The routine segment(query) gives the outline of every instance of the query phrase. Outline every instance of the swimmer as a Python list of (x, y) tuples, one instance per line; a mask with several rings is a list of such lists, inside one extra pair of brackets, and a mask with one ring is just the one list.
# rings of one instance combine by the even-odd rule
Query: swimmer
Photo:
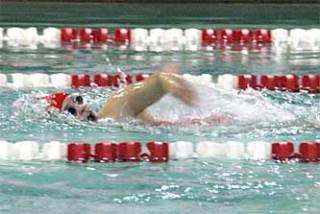
[(110, 118), (117, 120), (128, 118), (137, 118), (151, 125), (159, 125), (163, 124), (170, 125), (170, 121), (159, 120), (152, 116), (146, 109), (161, 99), (165, 94), (170, 94), (179, 99), (189, 106), (194, 106), (196, 101), (196, 94), (192, 86), (182, 77), (180, 70), (180, 66), (172, 64), (164, 66), (142, 82), (132, 84), (118, 91), (114, 94), (107, 98), (104, 105), (99, 112), (94, 112), (84, 101), (81, 95), (70, 95), (66, 93), (58, 93), (41, 98), (46, 100), (49, 106), (57, 109), (62, 112), (66, 111), (73, 115), (80, 120), (98, 121), (99, 119)]
[(136, 118), (141, 120), (145, 123), (154, 126), (161, 126), (180, 125), (184, 126), (189, 125), (198, 125), (219, 124), (229, 122), (232, 116), (233, 115), (220, 115), (214, 114), (204, 117), (186, 117), (176, 121), (155, 118), (151, 113), (145, 109), (154, 104), (162, 98), (165, 94), (170, 94), (179, 99), (189, 106), (195, 106), (196, 101), (197, 99), (195, 91), (191, 84), (181, 75), (180, 66), (171, 64), (164, 66), (142, 82), (132, 84), (118, 91), (109, 97), (107, 99), (99, 112), (94, 112), (84, 101), (83, 97), (79, 95), (72, 95), (65, 93), (57, 93), (37, 99), (45, 99), (48, 105), (48, 108), (54, 108), (62, 112), (68, 112), (80, 120), (94, 121), (95, 122), (100, 119), (111, 118), (115, 120), (119, 120), (127, 118)]

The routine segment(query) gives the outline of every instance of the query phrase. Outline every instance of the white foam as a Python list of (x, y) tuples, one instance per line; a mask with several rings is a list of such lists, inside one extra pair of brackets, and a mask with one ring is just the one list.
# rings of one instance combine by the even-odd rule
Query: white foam
[(209, 74), (194, 75), (190, 74), (183, 74), (184, 78), (190, 82), (195, 85), (203, 85), (208, 86), (213, 83), (212, 80), (212, 76)]

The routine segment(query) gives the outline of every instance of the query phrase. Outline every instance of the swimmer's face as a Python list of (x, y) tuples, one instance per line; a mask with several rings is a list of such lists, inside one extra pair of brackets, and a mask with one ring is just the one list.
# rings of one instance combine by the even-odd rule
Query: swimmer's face
[(96, 112), (92, 111), (89, 106), (86, 103), (85, 104), (82, 96), (73, 96), (71, 95), (65, 100), (63, 109), (71, 114), (77, 118), (77, 119), (82, 120), (97, 121), (97, 116)]

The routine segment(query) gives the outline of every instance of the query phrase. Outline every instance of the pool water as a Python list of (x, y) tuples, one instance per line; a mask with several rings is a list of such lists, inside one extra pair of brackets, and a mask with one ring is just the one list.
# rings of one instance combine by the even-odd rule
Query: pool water
[[(53, 162), (35, 161), (0, 161), (0, 213), (127, 213), (299, 213), (318, 213), (320, 208), (319, 201), (320, 176), (318, 163), (299, 163), (281, 164), (268, 161), (190, 159), (170, 162), (165, 164), (131, 163), (100, 164), (96, 163), (73, 164), (62, 161)], [(118, 122), (102, 121), (97, 124), (77, 121), (66, 115), (50, 116), (37, 105), (31, 102), (33, 96), (57, 91), (53, 89), (19, 90), (0, 89), (0, 139), (12, 142), (31, 140), (43, 143), (53, 140), (64, 142), (83, 141), (93, 144), (100, 141), (117, 141), (136, 140), (144, 143), (154, 140), (169, 142), (181, 140), (193, 142), (210, 141), (221, 143), (232, 141), (247, 143), (251, 141), (290, 141), (297, 142), (320, 139), (320, 96), (316, 94), (258, 91), (223, 91), (214, 87), (194, 84), (199, 97), (197, 108), (190, 108), (168, 95), (149, 110), (156, 116), (171, 119), (180, 119), (188, 115), (203, 116), (212, 114), (233, 114), (232, 120), (225, 124), (198, 126), (149, 127), (136, 121), (122, 121)], [(289, 27), (320, 28), (318, 5), (232, 5), (200, 5), (193, 11), (193, 6), (169, 5), (147, 5), (143, 7), (136, 5), (131, 8), (124, 4), (99, 5), (39, 3), (35, 4), (3, 3), (1, 7), (0, 25), (4, 27), (17, 26), (33, 26), (41, 28), (51, 26), (103, 26), (110, 27), (121, 26), (154, 28), (159, 27), (209, 27), (217, 23), (218, 27)], [(254, 50), (244, 52), (229, 50), (163, 53), (140, 53), (112, 48), (105, 50), (50, 50), (0, 49), (0, 73), (76, 73), (116, 72), (118, 68), (127, 73), (151, 73), (163, 64), (173, 62), (181, 64), (184, 73), (217, 75), (227, 73), (236, 75), (244, 73), (265, 74), (292, 73), (296, 74), (319, 73), (320, 65), (320, 52), (296, 52), (286, 51), (279, 53), (268, 47), (264, 51)], [(96, 110), (103, 102), (113, 91), (105, 89), (68, 89), (67, 92), (80, 92)], [(235, 9), (242, 15), (240, 19)]]

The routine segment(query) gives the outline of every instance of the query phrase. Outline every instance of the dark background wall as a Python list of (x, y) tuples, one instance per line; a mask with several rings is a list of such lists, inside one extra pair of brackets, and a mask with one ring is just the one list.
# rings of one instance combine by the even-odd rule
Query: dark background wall
[(38, 2), (85, 2), (89, 3), (96, 2), (103, 2), (132, 3), (275, 3), (279, 4), (288, 3), (307, 3), (320, 4), (320, 0), (1, 0), (0, 3), (1, 5), (1, 2), (12, 2), (16, 1), (23, 2), (35, 1)]
[[(58, 2), (54, 1), (39, 0), (39, 2), (30, 2), (27, 0), (23, 2), (8, 1), (0, 0), (0, 27), (15, 26), (27, 27), (29, 26), (48, 27), (78, 26), (95, 27), (99, 26), (114, 27), (165, 27), (163, 28), (178, 26), (182, 28), (186, 28), (190, 27), (201, 28), (212, 26), (219, 28), (227, 26), (232, 27), (275, 27), (290, 28), (297, 27), (310, 28), (314, 27), (319, 28), (320, 24), (320, 4), (316, 3), (293, 4), (275, 3), (218, 3), (218, 0), (210, 0), (216, 3), (202, 3), (209, 0), (203, 0), (201, 4), (192, 3), (188, 4), (182, 3), (163, 3), (171, 0), (162, 0), (158, 3), (143, 4), (137, 3), (95, 3), (91, 0), (90, 3), (74, 3), (75, 0)], [(145, 0), (125, 0), (137, 2)], [(179, 0), (191, 2), (196, 0)], [(149, 3), (156, 0), (148, 0)], [(277, 0), (279, 3), (284, 1)], [(232, 0), (235, 1), (243, 1), (241, 0)]]

